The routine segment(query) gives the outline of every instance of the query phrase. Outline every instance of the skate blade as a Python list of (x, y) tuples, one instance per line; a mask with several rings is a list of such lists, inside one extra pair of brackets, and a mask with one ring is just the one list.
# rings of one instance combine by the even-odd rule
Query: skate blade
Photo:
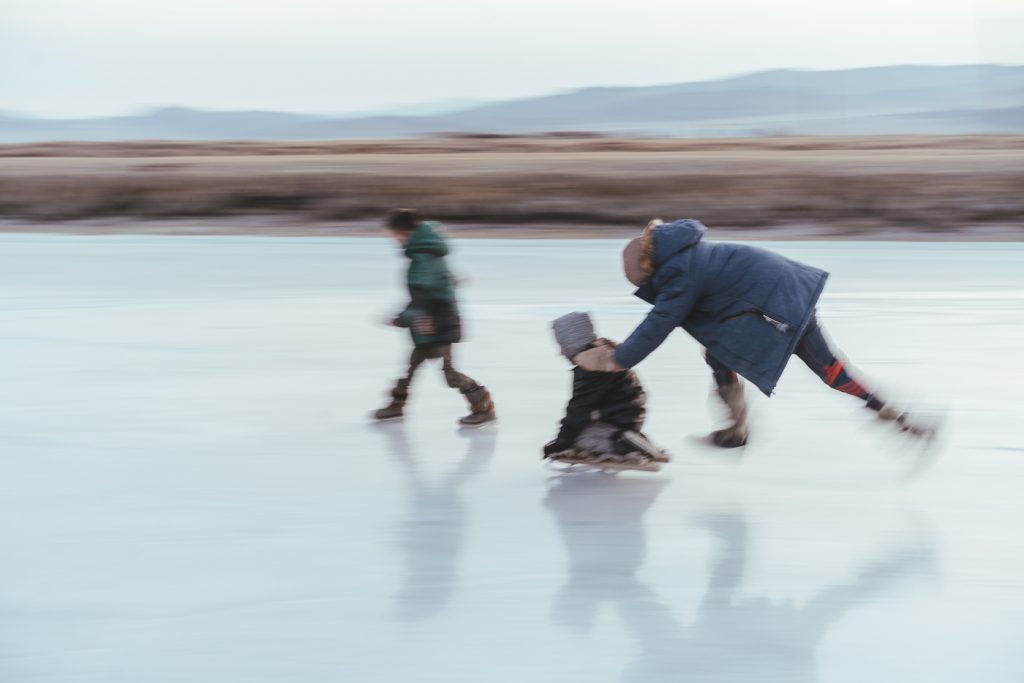
[(716, 462), (724, 462), (738, 464), (744, 461), (747, 449), (746, 445), (734, 448), (726, 448), (716, 445), (711, 434), (691, 434), (684, 438), (684, 443), (700, 452), (703, 457), (713, 458)]
[(627, 431), (622, 434), (623, 439), (639, 452), (654, 461), (664, 463), (671, 462), (671, 457), (667, 451), (658, 448), (647, 438), (635, 432)]
[(903, 440), (903, 456), (909, 460), (909, 465), (899, 478), (904, 483), (909, 483), (920, 478), (932, 468), (944, 453), (944, 445), (942, 441), (946, 418), (944, 412), (930, 412), (920, 418), (924, 424), (918, 429), (904, 429), (895, 436)]
[(497, 422), (497, 418), (476, 424), (468, 424), (458, 423), (458, 431), (469, 431), (481, 429), (492, 426), (496, 426)]
[(661, 469), (660, 463), (653, 460), (632, 463), (611, 461), (596, 461), (592, 459), (564, 457), (551, 457), (547, 459), (553, 463), (560, 463), (568, 466), (563, 471), (599, 471), (612, 472), (632, 470), (636, 471), (657, 472)]
[(747, 447), (749, 440), (740, 445), (732, 446), (724, 446), (716, 443), (714, 437), (714, 432), (705, 434), (691, 434), (685, 437), (685, 441), (691, 445), (704, 447), (716, 451), (741, 451)]

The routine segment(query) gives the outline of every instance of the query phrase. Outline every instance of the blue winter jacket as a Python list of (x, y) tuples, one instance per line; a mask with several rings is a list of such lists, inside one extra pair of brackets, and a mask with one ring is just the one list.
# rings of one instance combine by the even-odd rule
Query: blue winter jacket
[(615, 352), (616, 362), (625, 369), (635, 366), (661, 344), (674, 328), (682, 327), (719, 360), (770, 396), (798, 342), (811, 319), (828, 275), (825, 271), (796, 262), (764, 249), (746, 245), (701, 241), (707, 228), (697, 220), (684, 219), (658, 227), (653, 231), (652, 274), (634, 294), (654, 306), (643, 321)]

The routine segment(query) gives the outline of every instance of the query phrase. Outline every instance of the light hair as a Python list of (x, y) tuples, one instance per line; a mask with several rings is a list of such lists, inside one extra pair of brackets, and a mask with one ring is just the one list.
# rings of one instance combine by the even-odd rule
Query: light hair
[(644, 274), (649, 277), (654, 273), (653, 259), (654, 239), (654, 233), (656, 229), (663, 225), (663, 221), (659, 218), (654, 218), (646, 226), (641, 236), (640, 267)]

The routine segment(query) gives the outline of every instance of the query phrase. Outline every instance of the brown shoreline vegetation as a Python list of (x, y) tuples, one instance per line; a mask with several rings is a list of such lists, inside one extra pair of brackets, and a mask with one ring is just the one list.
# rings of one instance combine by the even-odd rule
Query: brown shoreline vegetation
[(76, 142), (0, 145), (0, 229), (87, 232), (188, 232), (274, 234), (360, 234), (375, 229), (381, 216), (394, 206), (415, 206), (467, 236), (599, 236), (642, 225), (653, 216), (699, 218), (714, 228), (771, 238), (797, 235), (839, 237), (986, 239), (1024, 237), (1024, 136), (903, 136), (830, 138), (792, 137), (745, 139), (657, 140), (582, 136), (458, 136), (417, 140), (310, 142)]

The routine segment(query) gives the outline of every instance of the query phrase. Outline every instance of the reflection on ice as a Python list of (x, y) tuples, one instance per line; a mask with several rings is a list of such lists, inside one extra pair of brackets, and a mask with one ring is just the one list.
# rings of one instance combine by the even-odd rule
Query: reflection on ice
[[(830, 626), (861, 605), (881, 600), (886, 592), (900, 589), (902, 583), (935, 578), (935, 553), (929, 536), (911, 524), (917, 538), (905, 538), (896, 546), (881, 544), (874, 554), (856, 565), (848, 581), (822, 588), (804, 602), (744, 595), (743, 586), (750, 561), (751, 530), (740, 512), (702, 512), (690, 523), (713, 540), (707, 584), (692, 623), (681, 623), (672, 607), (636, 575), (644, 562), (648, 541), (643, 517), (664, 488), (665, 481), (582, 474), (560, 476), (550, 489), (544, 503), (555, 517), (569, 560), (569, 574), (555, 601), (552, 614), (557, 625), (582, 630), (591, 629), (600, 606), (614, 606), (640, 651), (624, 673), (623, 681), (727, 681), (733, 683), (765, 679), (812, 683), (820, 680), (817, 674), (817, 651)], [(658, 542), (673, 542), (663, 537)]]
[(490, 428), (459, 431), (468, 443), (465, 456), (437, 481), (428, 481), (420, 467), (417, 449), (407, 436), (405, 425), (399, 421), (372, 425), (386, 440), (385, 450), (399, 467), (408, 492), (408, 514), (399, 534), (405, 561), (403, 586), (396, 597), (398, 612), (403, 619), (413, 620), (431, 618), (444, 609), (457, 587), (458, 562), (463, 550), (466, 520), (464, 505), (461, 498), (463, 488), (484, 470), (495, 451), (496, 433)]
[(592, 626), (597, 609), (606, 602), (620, 608), (634, 600), (650, 596), (650, 591), (635, 576), (644, 561), (648, 539), (642, 518), (668, 483), (663, 479), (618, 477), (603, 473), (574, 473), (553, 477), (544, 505), (554, 515), (569, 561), (569, 574), (555, 601), (553, 615), (555, 622), (566, 627), (586, 629)]

